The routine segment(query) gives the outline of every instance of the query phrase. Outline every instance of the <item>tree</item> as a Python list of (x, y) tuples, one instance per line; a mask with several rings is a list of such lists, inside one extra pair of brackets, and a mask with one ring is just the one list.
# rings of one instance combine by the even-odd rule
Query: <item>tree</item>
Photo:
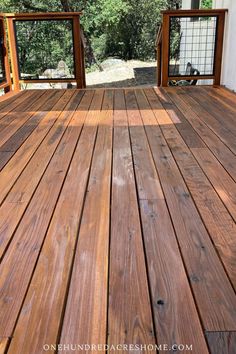
[[(96, 60), (100, 61), (109, 56), (116, 56), (125, 59), (140, 59), (144, 60), (153, 59), (155, 55), (154, 46), (156, 33), (161, 21), (161, 10), (172, 8), (180, 7), (180, 0), (150, 0), (148, 1), (138, 0), (49, 0), (47, 3), (42, 0), (2, 0), (0, 6), (0, 12), (40, 12), (55, 11), (79, 11), (83, 10), (83, 15), (81, 19), (86, 45), (86, 57), (88, 65), (92, 65)], [(46, 49), (51, 53), (44, 53), (51, 57), (52, 62), (58, 59), (60, 52), (55, 42), (53, 48)], [(22, 59), (28, 55), (29, 47), (23, 37), (27, 38), (22, 29), (20, 41), (25, 47), (22, 53)], [(50, 32), (50, 26), (44, 28), (42, 32), (44, 36), (48, 36), (52, 39)], [(38, 49), (43, 48), (38, 41)], [(37, 49), (37, 44), (34, 48), (35, 54)]]

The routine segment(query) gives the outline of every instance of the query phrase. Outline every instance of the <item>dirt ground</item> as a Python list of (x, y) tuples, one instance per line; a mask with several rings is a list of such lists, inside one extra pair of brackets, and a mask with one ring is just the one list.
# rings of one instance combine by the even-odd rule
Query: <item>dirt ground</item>
[[(114, 58), (110, 58), (101, 63), (101, 70), (94, 71), (86, 74), (86, 84), (87, 88), (112, 87), (117, 88), (121, 87), (152, 86), (156, 86), (156, 62), (146, 62), (135, 60), (125, 61), (118, 59)], [(60, 88), (67, 88), (67, 83), (58, 83), (53, 84), (41, 83), (37, 84), (33, 84), (21, 85), (26, 89), (37, 89)]]
[(113, 59), (108, 59), (101, 64), (103, 71), (97, 71), (86, 74), (86, 79), (87, 87), (124, 87), (145, 86), (156, 85), (156, 62), (144, 62), (135, 60), (125, 61)]

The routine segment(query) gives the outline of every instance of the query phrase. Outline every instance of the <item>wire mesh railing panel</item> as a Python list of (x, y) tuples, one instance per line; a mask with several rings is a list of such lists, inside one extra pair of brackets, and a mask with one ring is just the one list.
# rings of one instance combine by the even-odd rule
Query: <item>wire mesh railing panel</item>
[(217, 16), (200, 16), (178, 17), (170, 17), (170, 22), (169, 55), (169, 76), (191, 76), (195, 75), (200, 76), (210, 76), (214, 75), (215, 50), (216, 46)]
[(73, 21), (69, 19), (61, 19), (51, 20), (38, 19), (36, 20), (15, 20), (14, 25), (17, 47), (19, 78), (23, 80), (46, 79), (50, 80), (71, 79), (75, 79), (74, 49), (73, 42)]

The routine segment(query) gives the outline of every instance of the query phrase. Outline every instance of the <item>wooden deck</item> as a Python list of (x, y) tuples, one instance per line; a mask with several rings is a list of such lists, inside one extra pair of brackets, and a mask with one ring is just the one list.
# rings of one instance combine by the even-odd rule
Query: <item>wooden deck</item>
[[(104, 353), (98, 345), (109, 344), (111, 353), (156, 353), (159, 345), (160, 352), (206, 354), (236, 354), (236, 96), (223, 88), (199, 87), (186, 88), (107, 90), (74, 90), (24, 91), (0, 102), (0, 302), (0, 353), (21, 354), (55, 353), (64, 349), (62, 353)], [(176, 342), (179, 346), (177, 350), (173, 347)]]

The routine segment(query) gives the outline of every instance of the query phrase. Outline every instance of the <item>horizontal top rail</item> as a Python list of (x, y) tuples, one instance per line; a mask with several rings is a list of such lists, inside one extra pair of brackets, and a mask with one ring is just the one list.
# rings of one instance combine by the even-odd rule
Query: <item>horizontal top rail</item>
[(198, 17), (206, 15), (207, 16), (216, 15), (228, 12), (228, 9), (194, 9), (190, 10), (165, 10), (161, 12), (164, 15), (166, 15), (180, 17), (185, 16), (187, 17), (192, 16), (196, 16)]
[(58, 12), (49, 12), (45, 13), (39, 12), (36, 13), (34, 12), (30, 13), (6, 13), (2, 15), (8, 18), (14, 18), (18, 19), (23, 18), (31, 18), (35, 19), (44, 18), (54, 18), (52, 17), (61, 18), (70, 18), (82, 15), (82, 12), (62, 12), (64, 13)]

